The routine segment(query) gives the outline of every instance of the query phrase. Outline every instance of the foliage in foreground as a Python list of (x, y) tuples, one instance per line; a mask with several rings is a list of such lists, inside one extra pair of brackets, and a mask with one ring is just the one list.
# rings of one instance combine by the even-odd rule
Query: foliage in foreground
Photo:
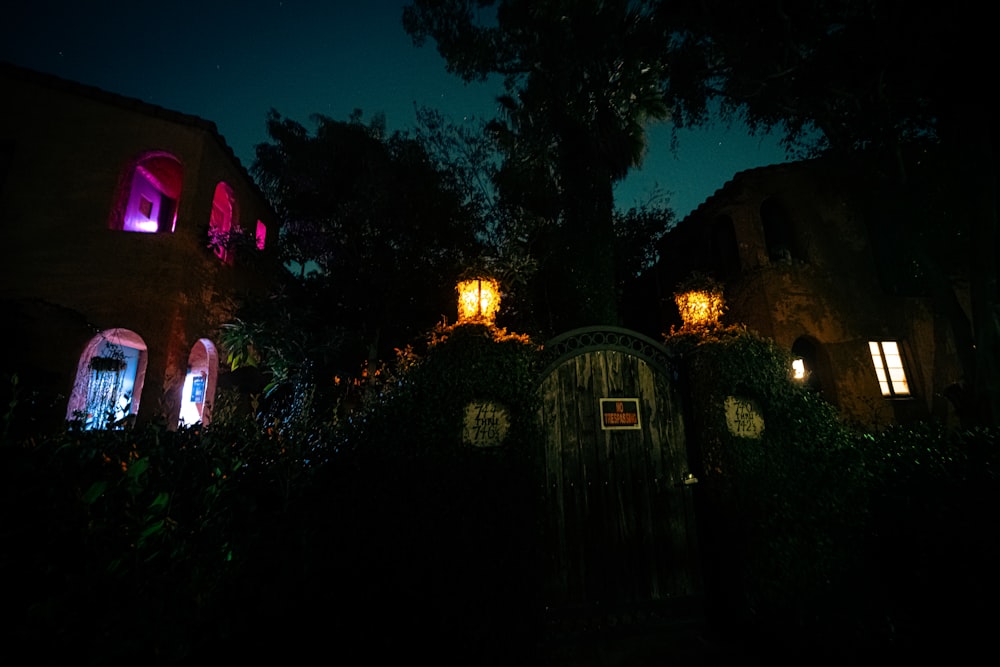
[[(140, 657), (167, 663), (209, 657), (309, 655), (318, 637), (335, 638), (344, 649), (373, 640), (372, 628), (387, 622), (410, 641), (433, 642), (441, 631), (468, 651), (504, 650), (491, 628), (529, 626), (532, 544), (529, 471), (522, 458), (533, 436), (533, 346), (526, 337), (476, 325), (436, 329), (426, 358), (407, 353), (374, 399), (342, 422), (330, 419), (331, 411), (261, 412), (253, 418), (218, 405), (212, 425), (170, 432), (158, 425), (141, 425), (130, 431), (58, 433), (2, 440), (3, 544), (0, 567), (18, 576), (6, 599), (16, 612), (8, 648), (33, 646), (41, 659), (69, 654), (89, 656), (90, 664)], [(497, 400), (511, 407), (510, 448), (459, 453), (462, 407), (467, 400)], [(368, 650), (396, 650), (388, 644)]]
[[(941, 649), (952, 635), (979, 643), (973, 632), (983, 623), (962, 600), (966, 589), (998, 590), (991, 563), (1000, 553), (990, 540), (991, 510), (1000, 500), (997, 435), (987, 430), (953, 430), (936, 423), (897, 426), (875, 435), (856, 431), (840, 420), (835, 410), (812, 390), (790, 379), (790, 355), (769, 340), (737, 327), (674, 332), (666, 339), (685, 367), (696, 409), (688, 434), (696, 433), (703, 474), (700, 517), (706, 561), (719, 614), (759, 649), (797, 651), (813, 656), (818, 646), (826, 656), (854, 657), (859, 646), (917, 652), (925, 648)], [(732, 434), (727, 427), (722, 402), (727, 395), (753, 400), (766, 424), (759, 440)]]
[[(533, 573), (535, 532), (528, 458), (537, 429), (534, 419), (535, 346), (524, 336), (477, 324), (435, 327), (425, 354), (402, 349), (394, 368), (385, 369), (371, 393), (338, 426), (340, 441), (351, 444), (324, 464), (293, 510), (286, 513), (240, 576), (228, 601), (243, 626), (238, 642), (253, 642), (269, 636), (301, 637), (297, 647), (334, 642), (340, 650), (359, 649), (372, 658), (431, 651), (437, 656), (457, 655), (474, 664), (493, 663), (523, 647), (533, 629), (534, 597), (539, 589)], [(470, 401), (497, 401), (510, 408), (510, 431), (503, 447), (478, 449), (462, 446), (463, 409)]]
[[(426, 356), (407, 355), (379, 396), (345, 422), (326, 423), (307, 411), (300, 424), (279, 428), (219, 408), (213, 426), (169, 432), (155, 424), (118, 432), (70, 432), (0, 440), (2, 504), (0, 568), (8, 575), (7, 603), (15, 612), (6, 649), (32, 645), (42, 660), (61, 651), (88, 657), (90, 664), (141, 657), (167, 663), (196, 657), (301, 656), (335, 637), (342, 647), (367, 646), (372, 655), (394, 649), (374, 641), (374, 628), (395, 627), (413, 649), (458, 637), (465, 656), (515, 650), (533, 630), (537, 581), (531, 465), (538, 425), (534, 423), (537, 348), (526, 338), (481, 326), (438, 327)], [(988, 597), (998, 591), (993, 511), (999, 500), (997, 434), (984, 430), (950, 430), (933, 423), (891, 428), (876, 435), (852, 432), (818, 396), (788, 380), (785, 354), (770, 342), (738, 329), (669, 336), (668, 341), (692, 381), (687, 391), (700, 406), (686, 427), (700, 449), (698, 516), (713, 618), (759, 653), (848, 658), (863, 649), (909, 656), (952, 643), (981, 647), (987, 622), (965, 598), (969, 590)], [(476, 451), (460, 448), (461, 406), (472, 400), (499, 400), (512, 408), (509, 448)], [(716, 403), (730, 393), (756, 400), (766, 425), (759, 440), (729, 434)]]
[(295, 444), (235, 418), (230, 422), (170, 431), (155, 423), (128, 431), (68, 431), (0, 441), (3, 496), (2, 501), (0, 569), (8, 576), (6, 599), (15, 616), (5, 648), (28, 647), (41, 659), (71, 654), (91, 664), (142, 656), (158, 661), (182, 660), (207, 641), (222, 639), (234, 631), (224, 603), (227, 592), (265, 543), (262, 536), (289, 511), (298, 495), (308, 486), (312, 472)]

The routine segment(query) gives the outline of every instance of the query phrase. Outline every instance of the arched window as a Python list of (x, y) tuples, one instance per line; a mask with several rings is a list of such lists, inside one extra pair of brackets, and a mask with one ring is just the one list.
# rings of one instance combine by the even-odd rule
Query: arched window
[(134, 332), (123, 329), (111, 329), (102, 332), (90, 340), (80, 358), (76, 377), (67, 410), (67, 420), (79, 424), (85, 429), (121, 429), (129, 425), (138, 411), (147, 362), (147, 349), (143, 340)]
[(264, 250), (266, 242), (267, 229), (262, 221), (258, 220), (256, 224), (256, 230), (255, 237), (257, 250)]
[(178, 159), (168, 153), (157, 152), (144, 154), (127, 170), (110, 224), (111, 228), (125, 231), (150, 233), (163, 232), (172, 233), (176, 225), (177, 208), (182, 186), (182, 168)]
[(740, 264), (738, 248), (733, 222), (729, 216), (722, 215), (718, 217), (713, 223), (711, 231), (711, 254), (716, 274), (721, 280), (725, 281), (737, 276), (740, 270)]
[(207, 339), (199, 339), (191, 349), (188, 360), (188, 368), (182, 391), (179, 424), (183, 426), (190, 426), (200, 422), (207, 426), (211, 420), (211, 408), (215, 392), (218, 367), (218, 355), (214, 344)]
[(219, 182), (215, 189), (209, 227), (209, 235), (210, 241), (216, 255), (225, 262), (231, 263), (233, 255), (229, 246), (229, 235), (238, 228), (238, 207), (233, 189), (224, 182)]
[(761, 204), (761, 217), (769, 259), (773, 262), (790, 261), (794, 259), (805, 260), (796, 240), (792, 223), (785, 209), (778, 200), (771, 198)]

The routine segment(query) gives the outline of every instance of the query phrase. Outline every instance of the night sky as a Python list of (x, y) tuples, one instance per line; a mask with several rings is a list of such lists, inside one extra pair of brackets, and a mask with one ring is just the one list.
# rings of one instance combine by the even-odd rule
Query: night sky
[[(316, 112), (343, 121), (355, 108), (363, 110), (365, 119), (383, 111), (390, 130), (411, 128), (415, 122), (414, 106), (435, 108), (453, 120), (493, 118), (500, 85), (468, 85), (447, 72), (431, 41), (417, 49), (401, 26), (401, 13), (408, 0), (320, 1), (285, 0), (134, 2), (12, 0), (0, 12), (0, 59), (212, 121), (240, 159), (248, 167), (256, 144), (266, 141), (265, 118), (271, 108), (311, 129), (310, 116)], [(616, 191), (616, 205), (623, 210), (647, 200), (652, 194), (669, 195), (669, 204), (682, 218), (741, 170), (786, 161), (776, 138), (752, 138), (742, 129), (727, 129), (720, 123), (715, 128), (681, 132), (677, 154), (669, 153), (669, 127), (651, 128), (649, 149), (642, 170), (629, 177)]]

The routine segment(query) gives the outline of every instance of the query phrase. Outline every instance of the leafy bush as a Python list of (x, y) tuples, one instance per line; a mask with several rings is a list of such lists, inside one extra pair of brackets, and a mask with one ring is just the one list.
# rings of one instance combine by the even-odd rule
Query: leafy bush
[[(839, 621), (864, 557), (867, 475), (856, 448), (857, 438), (839, 420), (834, 409), (815, 394), (791, 379), (791, 356), (772, 342), (736, 326), (703, 331), (674, 333), (666, 339), (684, 364), (694, 406), (694, 426), (687, 433), (695, 441), (702, 468), (701, 496), (709, 565), (720, 579), (718, 595), (730, 615), (761, 630), (781, 625), (801, 636)], [(723, 402), (730, 395), (755, 403), (765, 426), (759, 438), (743, 437), (729, 432)]]
[(996, 564), (1000, 559), (1000, 546), (995, 536), (996, 510), (1000, 503), (1000, 439), (995, 431), (986, 429), (949, 429), (935, 421), (889, 428), (866, 441), (864, 451), (871, 474), (871, 499), (872, 533), (877, 537), (871, 567), (888, 602), (886, 613), (893, 623), (894, 641), (920, 653), (939, 648), (954, 656), (965, 654), (972, 658), (976, 647), (982, 647), (992, 632), (991, 616), (983, 613), (976, 599), (993, 599), (1000, 591)]
[[(339, 589), (342, 599), (355, 600), (348, 608), (358, 619), (380, 613), (411, 641), (439, 652), (445, 649), (493, 658), (517, 644), (518, 632), (527, 632), (539, 588), (536, 575), (534, 491), (532, 457), (539, 449), (540, 430), (537, 421), (537, 348), (528, 338), (478, 323), (436, 327), (424, 356), (407, 355), (401, 360), (406, 369), (351, 420), (349, 439), (357, 446), (356, 471), (336, 492), (337, 532), (352, 547), (336, 556), (337, 568), (354, 573), (361, 590)], [(465, 405), (473, 401), (494, 401), (508, 408), (510, 424), (505, 441), (497, 447), (476, 448), (462, 442)], [(357, 619), (342, 619), (346, 627), (356, 627)]]
[(172, 432), (154, 424), (127, 431), (66, 431), (1, 442), (0, 449), (4, 510), (2, 568), (13, 580), (6, 599), (16, 618), (12, 624), (15, 641), (4, 648), (31, 647), (33, 654), (90, 656), (93, 664), (117, 658), (149, 657), (161, 661), (185, 659), (205, 641), (228, 634), (225, 592), (266, 544), (269, 526), (279, 522), (297, 494), (309, 487), (307, 473), (288, 480), (287, 469), (307, 469), (301, 460), (294, 461), (263, 431), (254, 431), (243, 424), (218, 422), (210, 428), (193, 427)]
[[(9, 404), (0, 449), (2, 501), (0, 566), (10, 579), (5, 599), (14, 613), (5, 647), (13, 655), (29, 647), (38, 659), (88, 656), (90, 665), (140, 657), (162, 662), (243, 657), (303, 657), (332, 641), (375, 654), (392, 648), (379, 641), (383, 627), (392, 626), (410, 650), (450, 648), (468, 658), (512, 655), (535, 626), (540, 580), (534, 456), (542, 450), (537, 399), (538, 348), (528, 338), (481, 325), (441, 326), (433, 331), (424, 357), (406, 349), (364, 406), (341, 421), (324, 405), (305, 406), (293, 419), (259, 421), (220, 395), (212, 425), (170, 432), (155, 423), (127, 431), (73, 431), (27, 436), (17, 425), (17, 393)], [(852, 431), (820, 397), (789, 379), (789, 357), (772, 342), (738, 328), (718, 328), (667, 337), (680, 363), (691, 410), (686, 427), (699, 480), (695, 496), (715, 620), (760, 651), (844, 660), (872, 647), (921, 654), (958, 638), (957, 651), (989, 636), (988, 618), (964, 599), (968, 590), (987, 597), (999, 592), (993, 512), (1000, 502), (996, 432), (950, 430), (934, 422), (890, 428), (876, 435)], [(503, 446), (477, 449), (462, 443), (463, 408), (471, 401), (496, 401), (509, 409), (510, 428)], [(766, 425), (759, 439), (735, 436), (727, 426), (722, 401), (731, 394), (755, 401)]]
[[(699, 494), (706, 566), (715, 580), (720, 617), (762, 651), (835, 661), (855, 657), (859, 649), (918, 655), (929, 649), (957, 650), (980, 643), (972, 628), (982, 628), (975, 607), (960, 603), (961, 596), (974, 588), (997, 592), (996, 559), (1000, 554), (992, 538), (992, 509), (998, 505), (996, 434), (985, 431), (952, 431), (935, 422), (896, 426), (876, 435), (851, 429), (819, 395), (790, 379), (790, 356), (771, 341), (738, 327), (719, 327), (698, 331), (673, 332), (666, 340), (683, 363), (694, 408), (688, 434), (696, 443), (702, 466)], [(759, 407), (765, 426), (759, 439), (736, 436), (727, 427), (722, 402), (730, 394), (752, 400)], [(951, 637), (962, 637), (964, 642), (954, 647)]]

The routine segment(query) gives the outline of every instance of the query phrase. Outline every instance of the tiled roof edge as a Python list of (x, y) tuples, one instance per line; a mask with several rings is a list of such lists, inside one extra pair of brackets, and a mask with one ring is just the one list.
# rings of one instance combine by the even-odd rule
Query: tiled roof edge
[(173, 110), (135, 98), (111, 92), (104, 89), (28, 68), (4, 61), (0, 61), (0, 73), (24, 80), (82, 95), (110, 104), (133, 110), (169, 121), (191, 126), (207, 132), (216, 140), (225, 153), (234, 163), (245, 177), (257, 188), (255, 181), (225, 139), (214, 122), (194, 115)]

